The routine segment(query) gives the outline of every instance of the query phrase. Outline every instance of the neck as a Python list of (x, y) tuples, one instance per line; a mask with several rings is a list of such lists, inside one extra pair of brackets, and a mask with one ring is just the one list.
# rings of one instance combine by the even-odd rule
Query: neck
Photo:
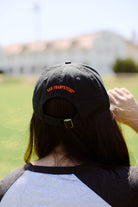
[(32, 162), (33, 165), (44, 166), (57, 167), (55, 166), (60, 167), (66, 167), (79, 165), (80, 163), (74, 160), (72, 160), (66, 157), (66, 156), (61, 147), (57, 147), (53, 152), (46, 156), (34, 162)]

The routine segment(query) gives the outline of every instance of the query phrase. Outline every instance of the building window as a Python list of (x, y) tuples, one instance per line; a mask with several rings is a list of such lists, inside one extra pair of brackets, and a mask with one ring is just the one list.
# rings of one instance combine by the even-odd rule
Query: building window
[(34, 74), (36, 73), (36, 66), (32, 66), (31, 70), (33, 75)]
[(21, 49), (22, 52), (26, 52), (28, 48), (28, 45), (23, 45)]
[(46, 43), (45, 48), (47, 49), (51, 49), (53, 47), (53, 43)]
[(13, 72), (13, 68), (11, 67), (6, 71), (10, 74), (14, 73)]
[(24, 67), (21, 66), (20, 69), (20, 74), (23, 74), (24, 72)]
[(47, 65), (45, 65), (44, 64), (43, 69), (46, 69), (47, 67)]
[(79, 44), (78, 40), (74, 40), (72, 41), (70, 46), (73, 47), (75, 47), (79, 45)]

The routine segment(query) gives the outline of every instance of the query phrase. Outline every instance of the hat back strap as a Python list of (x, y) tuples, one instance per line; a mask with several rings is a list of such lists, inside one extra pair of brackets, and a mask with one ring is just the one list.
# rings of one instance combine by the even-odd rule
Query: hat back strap
[(78, 121), (79, 117), (79, 114), (76, 114), (75, 116), (71, 118), (70, 117), (68, 118), (63, 119), (65, 118), (58, 118), (47, 115), (44, 115), (42, 122), (43, 121), (46, 123), (50, 125), (68, 128), (73, 128)]

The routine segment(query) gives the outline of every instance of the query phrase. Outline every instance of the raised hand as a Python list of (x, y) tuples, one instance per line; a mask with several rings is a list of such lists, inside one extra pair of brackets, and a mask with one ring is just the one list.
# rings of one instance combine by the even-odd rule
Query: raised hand
[(115, 88), (113, 89), (108, 91), (108, 93), (110, 101), (111, 107), (111, 111), (115, 119), (120, 122), (128, 125), (131, 127), (138, 133), (138, 104), (135, 99), (133, 95), (125, 88)]

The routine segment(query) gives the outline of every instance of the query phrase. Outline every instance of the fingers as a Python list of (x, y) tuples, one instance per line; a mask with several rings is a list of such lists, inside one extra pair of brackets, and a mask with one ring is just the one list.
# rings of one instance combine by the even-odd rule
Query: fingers
[(109, 94), (113, 96), (111, 97), (115, 97), (113, 98), (116, 99), (117, 102), (117, 100), (122, 98), (122, 94), (116, 89), (112, 89), (114, 90), (109, 91)]
[(127, 92), (125, 91), (121, 88), (119, 89), (120, 88), (115, 88), (111, 90), (109, 90), (110, 95), (111, 94), (116, 98), (122, 99), (125, 95), (126, 97)]
[(110, 91), (108, 91), (108, 93), (109, 99), (111, 104), (115, 104), (116, 102), (115, 98), (114, 97)]
[(119, 90), (122, 90), (126, 95), (130, 95), (130, 93), (126, 88), (122, 88)]
[(122, 88), (118, 89), (120, 88), (114, 88), (113, 91), (115, 91), (118, 95), (123, 96), (124, 95), (124, 91), (123, 93)]
[(115, 88), (113, 89), (108, 91), (109, 99), (111, 104), (110, 109), (112, 113), (114, 118), (118, 121), (122, 123), (126, 124), (132, 128), (137, 132), (138, 132), (138, 104), (133, 95), (125, 88)]
[(110, 90), (109, 89), (108, 93), (110, 101), (110, 103), (114, 105), (118, 105), (120, 101), (122, 101), (124, 99), (124, 95), (122, 91), (117, 88), (114, 89)]
[(119, 110), (125, 110), (126, 112), (130, 112), (131, 110), (131, 112), (136, 110), (137, 112), (138, 108), (138, 104), (135, 99), (134, 97), (127, 89), (123, 88), (115, 88), (113, 89), (108, 91), (109, 98), (111, 106), (111, 110), (115, 111), (116, 109)]
[(110, 103), (113, 104), (118, 105), (120, 103), (122, 104), (127, 101), (134, 98), (133, 97), (133, 96), (127, 89), (123, 88), (115, 88), (113, 89), (108, 91), (109, 99), (110, 99)]

